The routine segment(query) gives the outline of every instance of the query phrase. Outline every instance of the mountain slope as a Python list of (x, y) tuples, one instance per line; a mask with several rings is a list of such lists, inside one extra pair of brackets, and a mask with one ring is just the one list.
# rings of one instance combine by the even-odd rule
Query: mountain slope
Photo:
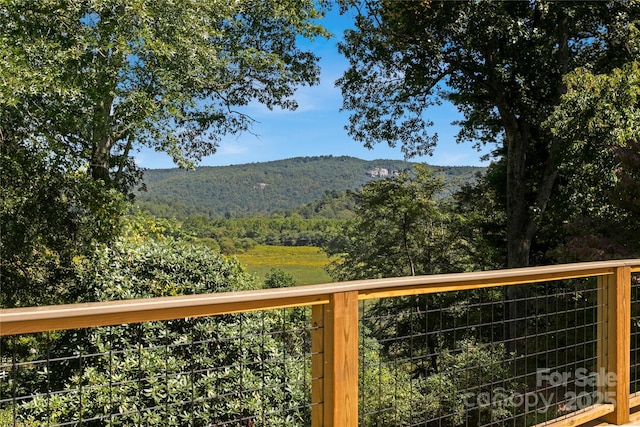
[[(269, 162), (217, 167), (200, 167), (192, 171), (176, 169), (145, 170), (144, 181), (148, 190), (137, 195), (138, 204), (157, 215), (182, 217), (199, 214), (212, 217), (263, 214), (292, 209), (320, 198), (328, 190), (357, 190), (368, 182), (395, 171), (410, 169), (414, 163), (396, 160), (379, 160), (367, 161), (351, 157), (320, 156), (316, 157), (301, 157)], [(448, 192), (473, 179), (476, 173), (485, 169), (477, 167), (433, 167), (434, 171), (444, 174)]]

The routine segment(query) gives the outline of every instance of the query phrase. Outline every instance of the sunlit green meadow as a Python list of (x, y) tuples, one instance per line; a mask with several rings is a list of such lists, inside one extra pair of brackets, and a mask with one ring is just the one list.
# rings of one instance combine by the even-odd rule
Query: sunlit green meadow
[(303, 246), (275, 246), (257, 245), (252, 249), (244, 253), (236, 255), (239, 260), (245, 267), (247, 272), (257, 275), (260, 279), (264, 279), (265, 275), (273, 268), (278, 268), (292, 275), (298, 285), (328, 283), (333, 281), (325, 270), (325, 266), (331, 261), (320, 248)]

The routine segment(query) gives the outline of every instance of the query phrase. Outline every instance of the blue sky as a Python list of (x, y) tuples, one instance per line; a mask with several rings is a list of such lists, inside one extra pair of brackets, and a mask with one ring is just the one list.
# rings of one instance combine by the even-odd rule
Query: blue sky
[[(294, 97), (300, 105), (296, 111), (270, 110), (258, 104), (252, 104), (242, 110), (256, 120), (250, 133), (224, 137), (216, 154), (203, 159), (200, 166), (219, 166), (276, 160), (295, 157), (329, 155), (339, 156), (346, 155), (368, 160), (379, 159), (404, 159), (400, 148), (393, 149), (382, 143), (378, 144), (371, 150), (352, 140), (344, 128), (348, 121), (349, 112), (339, 112), (342, 102), (341, 90), (335, 87), (335, 82), (347, 67), (347, 60), (337, 53), (337, 44), (342, 38), (343, 30), (351, 24), (352, 16), (340, 16), (335, 6), (321, 23), (334, 35), (330, 40), (321, 39), (305, 44), (320, 57), (321, 76), (319, 85), (299, 88)], [(435, 165), (487, 165), (479, 160), (483, 153), (478, 153), (470, 143), (456, 145), (455, 138), (458, 129), (450, 123), (460, 118), (456, 108), (445, 102), (442, 106), (429, 107), (425, 115), (434, 122), (433, 132), (438, 132), (439, 141), (432, 156), (410, 159)], [(136, 156), (137, 163), (144, 168), (169, 168), (176, 167), (167, 155), (143, 148)]]

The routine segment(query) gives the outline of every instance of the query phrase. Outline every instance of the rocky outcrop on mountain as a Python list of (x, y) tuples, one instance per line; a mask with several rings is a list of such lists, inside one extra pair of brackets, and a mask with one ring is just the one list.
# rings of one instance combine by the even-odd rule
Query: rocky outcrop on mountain
[(389, 171), (387, 169), (383, 168), (376, 167), (366, 172), (368, 176), (375, 177), (386, 177), (389, 175)]

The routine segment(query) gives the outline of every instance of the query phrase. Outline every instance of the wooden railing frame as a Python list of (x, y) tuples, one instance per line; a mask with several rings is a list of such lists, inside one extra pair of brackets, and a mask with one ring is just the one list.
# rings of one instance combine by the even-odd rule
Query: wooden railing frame
[(619, 425), (629, 421), (629, 407), (640, 403), (640, 395), (629, 397), (630, 311), (630, 277), (632, 272), (640, 272), (640, 259), (635, 259), (559, 265), (479, 272), (355, 281), (288, 288), (91, 303), (8, 309), (0, 309), (0, 336), (125, 324), (291, 307), (312, 306), (312, 426), (358, 426), (358, 300), (476, 289), (597, 276), (603, 290), (598, 296), (607, 302), (598, 302), (600, 322), (599, 341), (607, 344), (598, 346), (603, 353), (600, 362), (606, 372), (614, 372), (619, 380), (608, 391), (615, 397), (615, 401), (599, 405), (575, 415), (570, 422), (564, 418), (559, 425), (578, 425), (602, 417), (608, 422)]
[(598, 333), (606, 338), (606, 355), (600, 368), (605, 372), (615, 374), (616, 379), (614, 383), (603, 381), (605, 393), (615, 399), (614, 411), (604, 417), (605, 421), (618, 425), (624, 424), (629, 421), (630, 362), (631, 282), (631, 269), (628, 265), (616, 268), (613, 275), (598, 277), (607, 301), (598, 301), (598, 308), (606, 312), (605, 318), (607, 322), (599, 323), (598, 327), (607, 329), (606, 333)]

